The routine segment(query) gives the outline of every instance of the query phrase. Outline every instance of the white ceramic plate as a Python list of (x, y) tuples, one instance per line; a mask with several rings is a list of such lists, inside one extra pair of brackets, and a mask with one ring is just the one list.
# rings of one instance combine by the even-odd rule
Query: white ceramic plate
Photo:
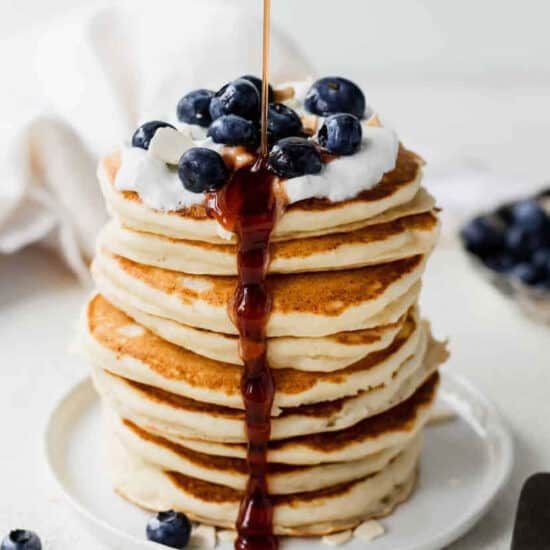
[[(438, 550), (464, 534), (485, 513), (508, 478), (513, 460), (511, 438), (493, 404), (467, 382), (450, 374), (444, 374), (439, 400), (459, 413), (455, 420), (427, 428), (419, 484), (412, 498), (382, 522), (387, 531), (385, 535), (367, 545), (371, 550)], [(154, 550), (161, 547), (145, 540), (144, 530), (149, 514), (129, 504), (113, 493), (110, 485), (109, 470), (103, 445), (100, 405), (89, 378), (72, 389), (53, 411), (46, 434), (46, 449), (49, 466), (62, 491), (89, 530), (99, 539), (120, 550)], [(290, 539), (283, 544), (284, 550), (309, 550), (326, 547), (317, 540)], [(359, 550), (365, 548), (365, 542), (354, 539), (341, 548), (348, 550)], [(226, 543), (217, 548), (228, 549), (232, 546)]]

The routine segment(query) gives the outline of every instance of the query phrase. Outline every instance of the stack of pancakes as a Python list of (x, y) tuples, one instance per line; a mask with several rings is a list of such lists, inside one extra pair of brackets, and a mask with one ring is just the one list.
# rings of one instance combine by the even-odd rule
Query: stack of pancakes
[[(373, 188), (348, 201), (337, 203), (314, 199), (290, 205), (275, 225), (267, 284), (273, 302), (267, 326), (268, 358), (276, 384), (269, 452), (269, 488), (275, 502), (274, 525), (275, 534), (320, 535), (351, 528), (366, 519), (387, 514), (410, 494), (416, 479), (421, 437), (438, 385), (437, 368), (446, 358), (445, 346), (433, 340), (428, 324), (420, 318), (417, 303), (426, 259), (437, 241), (439, 225), (433, 199), (420, 186), (422, 163), (416, 155), (402, 148), (395, 169)], [(237, 281), (235, 236), (222, 231), (203, 205), (172, 213), (147, 208), (136, 193), (116, 191), (114, 182), (121, 158), (116, 154), (102, 160), (99, 180), (113, 218), (101, 235), (92, 271), (99, 291), (87, 305), (82, 338), (83, 349), (93, 365), (93, 378), (106, 406), (112, 441), (115, 489), (123, 496), (148, 510), (178, 509), (200, 522), (233, 529), (247, 479), (245, 417), (240, 388), (242, 370), (237, 329), (231, 319), (230, 303)]]

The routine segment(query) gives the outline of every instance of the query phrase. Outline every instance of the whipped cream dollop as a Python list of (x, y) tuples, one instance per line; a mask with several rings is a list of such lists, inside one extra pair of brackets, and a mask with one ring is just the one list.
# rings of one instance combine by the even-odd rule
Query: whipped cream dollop
[(132, 191), (137, 193), (145, 205), (156, 210), (173, 211), (204, 203), (204, 194), (193, 193), (184, 188), (177, 174), (176, 169), (143, 149), (123, 145), (121, 149), (121, 163), (115, 181), (115, 188), (120, 191)]
[(392, 130), (381, 127), (372, 127), (364, 123), (361, 148), (353, 155), (339, 157), (324, 165), (319, 174), (302, 176), (286, 180), (282, 184), (290, 203), (312, 198), (327, 199), (332, 202), (338, 202), (350, 199), (375, 186), (386, 172), (393, 170), (395, 166), (399, 147), (399, 141), (396, 134)]
[[(221, 152), (225, 147), (206, 138), (206, 129), (185, 124), (176, 124), (177, 130), (169, 128), (157, 131), (148, 150), (122, 145), (121, 150), (121, 163), (115, 181), (115, 188), (120, 191), (132, 191), (137, 193), (145, 205), (156, 210), (175, 211), (205, 202), (205, 194), (193, 193), (184, 188), (178, 176), (174, 160), (191, 147), (206, 147)], [(395, 168), (400, 143), (395, 132), (390, 129), (373, 125), (370, 118), (362, 123), (363, 135), (360, 149), (354, 155), (338, 157), (324, 165), (320, 173), (281, 181), (281, 187), (286, 193), (289, 204), (312, 198), (327, 199), (333, 203), (351, 199), (379, 183), (385, 173)], [(302, 106), (311, 81), (289, 83), (279, 88), (293, 88), (293, 96), (283, 102), (303, 116), (317, 118), (317, 130), (323, 123), (323, 119), (307, 113)], [(372, 111), (367, 111), (367, 117), (373, 116)]]

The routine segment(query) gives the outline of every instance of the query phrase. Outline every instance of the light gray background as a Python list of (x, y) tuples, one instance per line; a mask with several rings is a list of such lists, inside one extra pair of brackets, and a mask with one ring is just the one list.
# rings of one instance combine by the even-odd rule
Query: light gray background
[[(404, 142), (429, 158), (428, 179), (468, 165), (489, 170), (497, 187), (509, 181), (524, 182), (527, 191), (550, 177), (548, 150), (550, 127), (550, 2), (543, 0), (374, 0), (273, 0), (273, 19), (298, 40), (321, 73), (346, 74), (362, 82), (370, 101), (396, 126)], [(49, 481), (43, 462), (41, 435), (47, 410), (74, 381), (85, 375), (84, 365), (65, 354), (85, 293), (52, 255), (31, 249), (17, 255), (0, 258), (0, 335), (2, 380), (0, 394), (0, 485), (4, 490), (0, 507), (0, 533), (17, 525), (32, 526), (44, 536), (47, 550), (100, 550), (76, 524)], [(527, 475), (550, 465), (548, 377), (550, 342), (548, 328), (534, 324), (518, 315), (515, 309), (472, 271), (455, 241), (448, 234), (431, 262), (424, 286), (424, 312), (432, 318), (437, 335), (451, 335), (453, 355), (448, 367), (469, 377), (498, 404), (517, 437), (517, 460), (511, 484), (494, 509), (454, 550), (507, 549), (514, 510), (520, 485)], [(0, 0), (0, 39), (84, 4), (91, 5), (91, 0)], [(468, 213), (475, 212), (479, 205), (459, 184), (455, 191)], [(259, 0), (222, 0), (242, 4), (259, 11)], [(490, 196), (496, 189), (488, 186), (484, 194)]]

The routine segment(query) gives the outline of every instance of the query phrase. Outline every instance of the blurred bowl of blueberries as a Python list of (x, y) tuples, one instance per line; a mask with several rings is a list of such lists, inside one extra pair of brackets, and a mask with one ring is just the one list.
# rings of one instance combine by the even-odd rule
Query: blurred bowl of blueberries
[(493, 211), (477, 216), (466, 223), (463, 227), (460, 234), (463, 245), (476, 268), (495, 286), (503, 293), (517, 302), (523, 312), (534, 320), (550, 324), (550, 187), (533, 197), (505, 204)]

